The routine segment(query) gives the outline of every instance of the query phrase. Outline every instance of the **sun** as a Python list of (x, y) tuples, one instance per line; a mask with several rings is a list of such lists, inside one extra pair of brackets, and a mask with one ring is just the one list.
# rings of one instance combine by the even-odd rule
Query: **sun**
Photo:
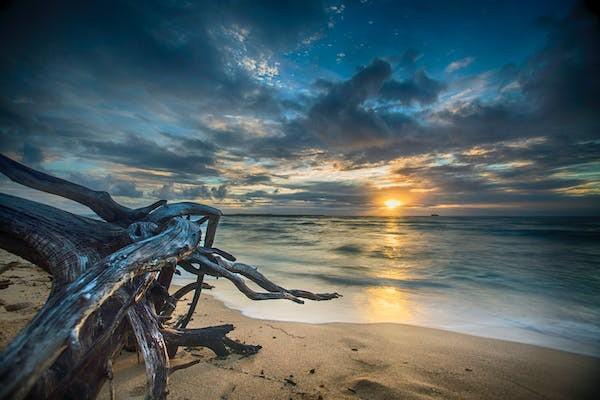
[(384, 204), (385, 206), (390, 209), (394, 209), (402, 205), (402, 203), (400, 200), (394, 199), (389, 199), (384, 202)]

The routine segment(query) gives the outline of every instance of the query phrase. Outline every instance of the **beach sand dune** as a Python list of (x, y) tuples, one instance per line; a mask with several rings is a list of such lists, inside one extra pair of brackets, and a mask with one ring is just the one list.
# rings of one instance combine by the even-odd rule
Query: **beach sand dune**
[[(600, 372), (600, 359), (523, 344), (398, 324), (347, 324), (337, 323), (316, 325), (251, 319), (225, 306), (209, 294), (204, 294), (191, 326), (196, 327), (232, 323), (237, 327), (230, 335), (234, 339), (264, 346), (257, 355), (246, 357), (234, 355), (224, 359), (217, 358), (208, 349), (181, 349), (171, 364), (177, 366), (192, 362), (198, 363), (173, 373), (169, 380), (170, 399), (493, 399), (574, 399), (593, 398)], [(0, 255), (0, 280), (6, 287), (0, 291), (0, 344), (3, 348), (44, 303), (50, 288), (50, 277), (38, 268), (3, 251)], [(115, 381), (118, 399), (142, 399), (146, 390), (143, 362), (138, 363), (136, 354), (124, 352), (115, 363)], [(99, 397), (108, 399), (107, 385)]]

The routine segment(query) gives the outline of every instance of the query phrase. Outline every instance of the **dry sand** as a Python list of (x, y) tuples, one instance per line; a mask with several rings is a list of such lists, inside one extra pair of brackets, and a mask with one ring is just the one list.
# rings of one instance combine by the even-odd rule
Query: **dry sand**
[[(218, 359), (207, 349), (181, 349), (171, 364), (176, 365), (196, 360), (200, 363), (173, 373), (169, 380), (170, 399), (425, 399), (569, 399), (592, 398), (600, 376), (600, 359), (527, 345), (399, 324), (331, 324), (315, 325), (250, 319), (227, 307), (210, 295), (203, 295), (192, 328), (233, 322), (237, 329), (230, 336), (248, 343), (260, 344), (264, 347), (258, 354), (250, 357), (231, 356), (226, 359)], [(9, 287), (0, 290), (0, 346), (4, 346), (28, 321), (45, 300), (50, 288), (50, 279), (44, 272), (21, 259), (0, 251), (0, 269), (9, 264), (9, 269), (0, 274), (0, 282), (10, 280)], [(138, 364), (136, 354), (124, 353), (115, 363), (117, 399), (143, 399), (145, 380), (143, 364)], [(100, 398), (108, 399), (108, 393), (105, 386)]]

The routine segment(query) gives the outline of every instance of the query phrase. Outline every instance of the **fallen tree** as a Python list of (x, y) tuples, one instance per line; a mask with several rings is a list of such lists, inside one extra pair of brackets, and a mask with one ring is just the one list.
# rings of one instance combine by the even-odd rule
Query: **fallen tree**
[[(0, 356), (0, 399), (45, 398), (95, 398), (106, 379), (112, 379), (112, 362), (122, 349), (130, 332), (134, 337), (145, 362), (147, 377), (147, 399), (166, 399), (168, 377), (170, 370), (169, 359), (175, 355), (179, 346), (204, 346), (223, 357), (231, 353), (255, 354), (261, 346), (242, 344), (226, 336), (234, 329), (232, 325), (193, 329), (187, 328), (199, 300), (205, 274), (228, 279), (246, 296), (254, 300), (285, 299), (300, 303), (304, 300), (329, 300), (341, 296), (336, 293), (318, 293), (284, 288), (272, 282), (254, 267), (236, 262), (235, 256), (212, 246), (222, 211), (209, 206), (188, 202), (169, 204), (163, 199), (143, 208), (131, 209), (118, 204), (108, 193), (98, 191), (34, 170), (0, 154), (0, 171), (13, 181), (38, 190), (72, 200), (88, 207), (104, 221), (73, 214), (47, 205), (0, 193), (0, 247), (38, 265), (53, 276), (53, 287), (47, 302), (34, 318), (7, 347)], [(168, 288), (178, 267), (196, 276), (196, 282), (186, 285), (171, 295)], [(172, 318), (176, 303), (191, 291), (193, 298), (186, 312), (179, 318)], [(245, 279), (255, 282), (265, 292), (256, 292), (247, 285)]]

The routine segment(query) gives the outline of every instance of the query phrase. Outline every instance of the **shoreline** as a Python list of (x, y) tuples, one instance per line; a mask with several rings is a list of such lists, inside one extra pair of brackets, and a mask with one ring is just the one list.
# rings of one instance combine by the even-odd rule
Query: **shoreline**
[[(341, 320), (331, 320), (333, 310), (339, 307), (338, 303), (350, 298), (348, 296), (329, 302), (316, 302), (306, 301), (304, 305), (298, 305), (284, 301), (276, 302), (269, 305), (268, 309), (264, 307), (265, 302), (256, 302), (247, 300), (243, 294), (239, 293), (231, 283), (223, 279), (210, 279), (205, 281), (215, 286), (214, 290), (205, 292), (222, 302), (225, 307), (238, 311), (244, 316), (252, 319), (267, 320), (277, 322), (295, 322), (316, 325), (322, 325), (330, 323), (355, 324), (396, 324), (402, 326), (410, 326), (462, 334), (474, 337), (500, 340), (513, 343), (524, 344), (586, 356), (600, 358), (600, 350), (592, 344), (585, 342), (579, 342), (577, 346), (573, 345), (577, 338), (565, 336), (553, 336), (550, 341), (547, 333), (519, 327), (495, 326), (492, 330), (490, 326), (481, 325), (479, 329), (468, 328), (462, 325), (462, 330), (455, 325), (441, 326), (422, 324), (417, 321), (412, 322), (386, 321), (375, 321), (348, 319), (347, 310), (340, 310)], [(178, 277), (174, 284), (181, 286), (193, 282), (193, 279)], [(311, 312), (327, 316), (325, 321), (315, 320)], [(280, 310), (286, 310), (286, 315)]]
[[(231, 323), (237, 328), (229, 336), (247, 343), (259, 344), (263, 347), (258, 354), (248, 357), (232, 355), (225, 359), (217, 359), (209, 349), (181, 349), (171, 363), (174, 367), (191, 362), (197, 363), (170, 375), (170, 399), (383, 399), (422, 399), (426, 398), (467, 399), (540, 398), (551, 399), (592, 398), (597, 390), (595, 379), (600, 373), (600, 359), (532, 345), (485, 338), (437, 329), (392, 323), (335, 323), (313, 324), (253, 319), (227, 307), (213, 295), (204, 292), (190, 327), (198, 327)], [(9, 287), (0, 291), (0, 320), (2, 328), (2, 346), (35, 314), (47, 296), (50, 285), (48, 277), (43, 271), (7, 253), (2, 253), (0, 264), (15, 263), (0, 276), (13, 282)], [(143, 363), (137, 364), (136, 354), (124, 352), (114, 363), (117, 399), (138, 399), (144, 397), (145, 375)], [(109, 399), (106, 384), (99, 398)], [(20, 303), (16, 311), (7, 311)]]
[[(341, 321), (319, 322), (301, 321), (281, 319), (273, 319), (254, 316), (235, 306), (227, 305), (225, 301), (219, 298), (217, 294), (207, 290), (206, 295), (211, 297), (223, 305), (223, 307), (239, 313), (243, 317), (254, 320), (276, 323), (293, 323), (317, 326), (338, 325), (364, 325), (371, 326), (388, 325), (409, 328), (413, 328), (437, 331), (441, 333), (456, 334), (479, 339), (484, 339), (495, 340), (510, 344), (531, 346), (546, 350), (557, 351), (578, 356), (582, 356), (600, 360), (600, 355), (589, 354), (575, 351), (568, 350), (521, 341), (508, 339), (504, 339), (494, 336), (490, 336), (474, 334), (436, 327), (413, 324), (409, 324), (398, 322), (353, 322)], [(179, 285), (172, 285), (173, 288), (182, 287)]]

